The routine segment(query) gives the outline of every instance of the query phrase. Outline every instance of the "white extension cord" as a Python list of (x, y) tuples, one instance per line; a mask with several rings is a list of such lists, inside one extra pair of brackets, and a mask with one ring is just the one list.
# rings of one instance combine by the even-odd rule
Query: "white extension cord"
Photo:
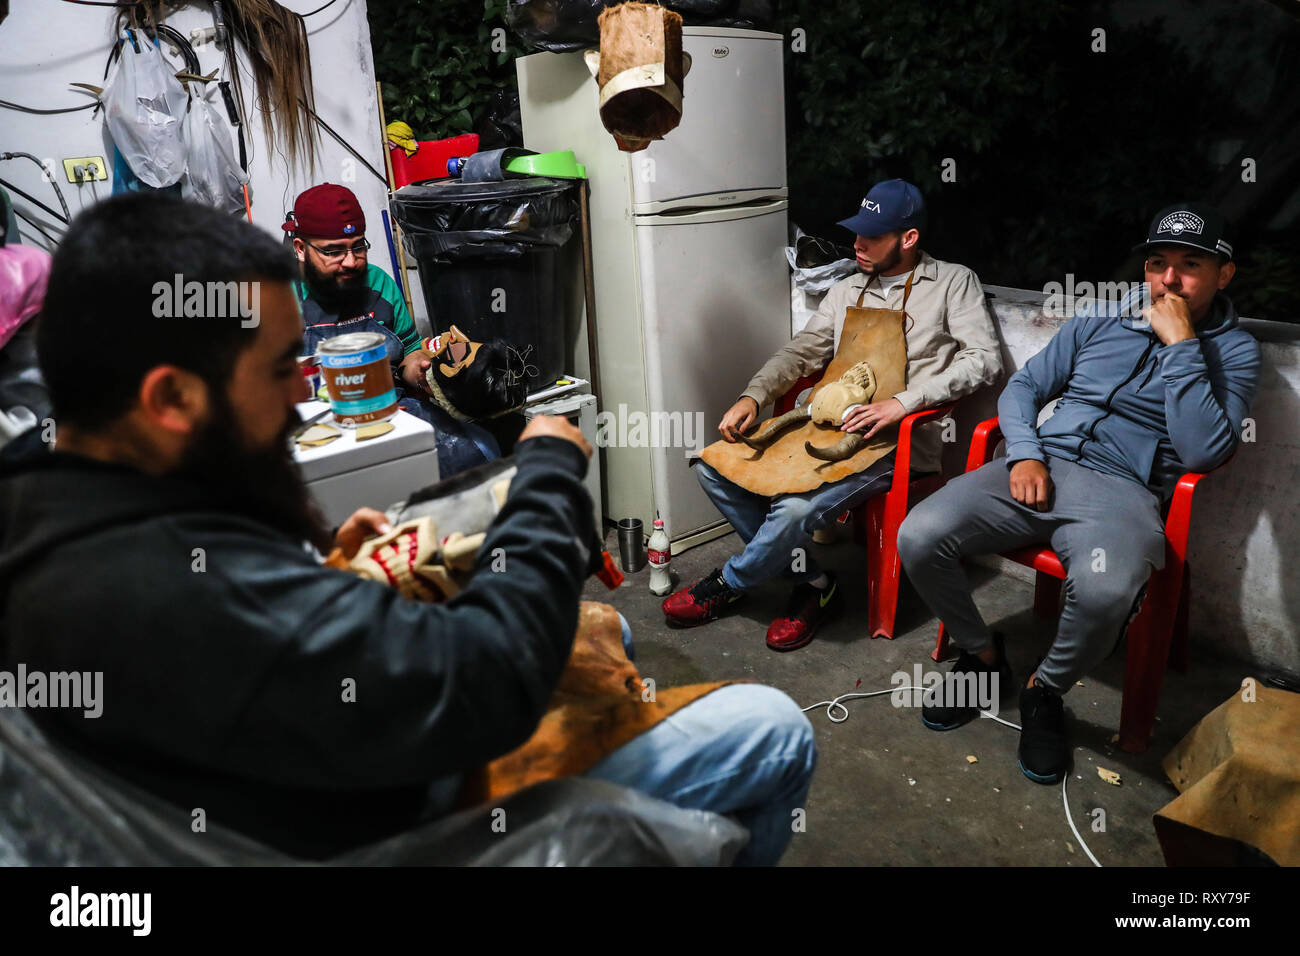
[[(801, 709), (804, 713), (825, 705), (828, 719), (833, 723), (843, 723), (849, 718), (849, 712), (842, 701), (860, 698), (867, 698), (909, 690), (925, 692), (924, 688), (908, 685), (878, 691), (849, 693), (841, 695), (829, 701), (822, 701)], [(1069, 775), (1069, 770), (1062, 775), (1061, 794), (1067, 822), (1074, 836), (1092, 863), (1098, 867), (1102, 866), (1083, 839), (1073, 821), (1066, 792)], [(1017, 731), (1021, 730), (1020, 726), (986, 711), (980, 711), (980, 717), (994, 720)], [(844, 715), (836, 717), (836, 707)]]

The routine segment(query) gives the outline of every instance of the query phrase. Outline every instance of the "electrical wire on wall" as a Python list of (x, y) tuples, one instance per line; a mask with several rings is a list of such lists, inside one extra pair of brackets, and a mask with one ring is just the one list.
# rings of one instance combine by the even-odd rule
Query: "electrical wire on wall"
[(311, 11), (301, 14), (304, 19), (322, 12), (338, 1), (336, 0), (329, 0), (325, 4)]
[[(33, 154), (19, 151), (13, 151), (0, 153), (0, 161), (9, 160), (15, 158), (28, 158), (41, 169), (43, 178), (46, 178), (47, 171), (43, 162)], [(63, 222), (68, 223), (72, 218), (67, 204), (57, 181), (53, 176), (49, 176), (48, 180), (54, 189), (63, 211)], [(19, 192), (27, 198), (35, 202), (34, 198), (10, 186), (13, 191)], [(41, 204), (44, 208), (53, 213), (48, 206)]]
[(98, 106), (98, 100), (71, 107), (47, 109), (28, 107), (2, 99), (0, 99), (0, 107), (37, 115), (47, 115), (69, 113), (87, 109), (92, 109)]
[(23, 220), (43, 236), (52, 250), (60, 244), (62, 236), (56, 237), (51, 235), (47, 230), (53, 228), (47, 224), (43, 224), (22, 211), (14, 207), (13, 211), (15, 216)]

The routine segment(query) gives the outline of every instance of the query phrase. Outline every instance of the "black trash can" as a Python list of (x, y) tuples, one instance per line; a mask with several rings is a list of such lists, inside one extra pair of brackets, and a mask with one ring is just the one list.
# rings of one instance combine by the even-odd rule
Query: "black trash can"
[(511, 360), (526, 371), (529, 392), (548, 386), (565, 373), (568, 334), (566, 277), (572, 267), (575, 243), (571, 243), (579, 216), (575, 181), (534, 177), (496, 182), (464, 183), (456, 179), (406, 185), (395, 193), (390, 208), (402, 231), (406, 252), (416, 261), (430, 321), (436, 333), (454, 324), (476, 341), (503, 339), (516, 351)]

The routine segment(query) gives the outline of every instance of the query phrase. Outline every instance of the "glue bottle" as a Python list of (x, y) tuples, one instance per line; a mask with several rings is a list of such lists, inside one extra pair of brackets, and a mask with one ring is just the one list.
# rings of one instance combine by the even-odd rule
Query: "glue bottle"
[(666, 533), (663, 520), (656, 516), (647, 549), (648, 562), (651, 569), (649, 588), (652, 593), (662, 596), (670, 592), (672, 588), (670, 573), (671, 549), (670, 541)]

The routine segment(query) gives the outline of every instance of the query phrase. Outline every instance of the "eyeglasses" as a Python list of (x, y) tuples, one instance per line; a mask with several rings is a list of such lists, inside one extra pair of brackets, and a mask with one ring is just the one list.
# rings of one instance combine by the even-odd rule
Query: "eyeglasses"
[(371, 247), (371, 243), (363, 238), (349, 247), (338, 249), (323, 249), (304, 240), (304, 243), (317, 252), (325, 261), (330, 262), (342, 260), (349, 252), (357, 258), (364, 258)]

